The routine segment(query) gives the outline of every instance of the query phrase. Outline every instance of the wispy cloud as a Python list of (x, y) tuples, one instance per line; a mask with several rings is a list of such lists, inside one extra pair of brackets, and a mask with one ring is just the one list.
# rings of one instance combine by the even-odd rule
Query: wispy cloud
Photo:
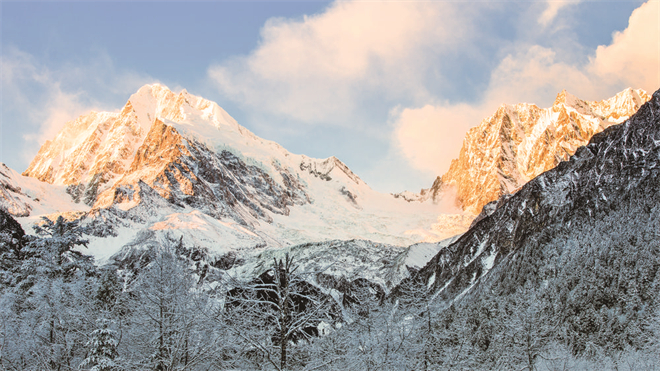
[[(4, 51), (0, 61), (2, 72), (1, 82), (3, 89), (3, 131), (8, 135), (10, 131), (22, 132), (23, 143), (9, 143), (16, 148), (3, 148), (3, 157), (11, 157), (3, 161), (13, 161), (12, 165), (20, 163), (28, 163), (46, 140), (53, 139), (66, 123), (91, 110), (112, 110), (117, 108), (104, 100), (111, 96), (121, 96), (123, 100), (129, 94), (135, 91), (144, 83), (151, 82), (150, 78), (133, 73), (117, 71), (111, 59), (106, 54), (100, 54), (94, 59), (79, 65), (68, 64), (57, 69), (53, 69), (37, 61), (32, 55), (14, 47), (10, 47)], [(8, 152), (13, 156), (5, 156)], [(17, 154), (21, 159), (16, 159)]]
[(550, 25), (555, 19), (559, 13), (560, 10), (570, 5), (578, 3), (577, 0), (573, 1), (563, 0), (549, 0), (544, 11), (542, 12), (537, 21), (541, 26), (546, 27)]
[(27, 161), (36, 153), (36, 149), (47, 139), (52, 139), (66, 122), (94, 107), (90, 103), (83, 100), (80, 93), (63, 91), (61, 83), (48, 68), (39, 65), (32, 56), (13, 47), (2, 56), (2, 64), (3, 106), (12, 113), (3, 112), (3, 131), (13, 130), (12, 126), (28, 126), (32, 130), (25, 130), (22, 138), (26, 144), (20, 153), (22, 160)]
[(557, 93), (564, 89), (584, 99), (604, 99), (627, 87), (642, 88), (652, 93), (660, 87), (660, 23), (658, 1), (650, 1), (637, 8), (630, 17), (628, 26), (624, 31), (615, 33), (610, 45), (597, 47), (586, 64), (572, 64), (562, 61), (553, 49), (536, 45), (518, 44), (514, 51), (506, 55), (492, 72), (489, 84), (480, 101), (473, 104), (452, 104), (444, 103), (400, 110), (394, 118), (396, 129), (393, 134), (393, 139), (402, 154), (409, 160), (410, 164), (418, 169), (443, 174), (448, 168), (452, 158), (457, 157), (463, 135), (469, 128), (477, 125), (483, 119), (491, 115), (500, 104), (526, 102), (547, 106), (551, 104)]

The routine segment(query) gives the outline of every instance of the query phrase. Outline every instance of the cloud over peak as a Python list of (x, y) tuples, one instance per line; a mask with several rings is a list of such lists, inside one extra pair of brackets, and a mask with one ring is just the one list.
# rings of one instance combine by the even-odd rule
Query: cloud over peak
[(430, 98), (423, 82), (430, 67), (428, 59), (421, 57), (435, 50), (459, 47), (465, 40), (465, 30), (470, 28), (470, 19), (457, 11), (455, 4), (442, 2), (335, 2), (322, 13), (299, 20), (270, 19), (261, 30), (262, 40), (252, 53), (209, 68), (209, 74), (223, 94), (248, 107), (253, 107), (275, 114), (288, 116), (305, 123), (324, 123), (341, 124), (342, 120), (348, 120), (355, 109), (368, 96), (378, 95), (383, 99), (423, 100)]
[(611, 45), (600, 45), (590, 61), (591, 71), (597, 76), (607, 80), (634, 87), (640, 87), (650, 92), (654, 91), (660, 87), (660, 1), (653, 0), (643, 4), (633, 12), (629, 19), (629, 26), (625, 30), (613, 33)]
[[(130, 72), (117, 71), (111, 59), (106, 54), (100, 54), (83, 65), (73, 65), (69, 64), (55, 68), (46, 65), (30, 54), (15, 47), (8, 47), (0, 58), (1, 78), (0, 82), (4, 91), (3, 98), (3, 125), (11, 124), (24, 128), (22, 137), (14, 139), (15, 143), (0, 143), (0, 153), (4, 157), (9, 154), (3, 145), (10, 144), (12, 156), (7, 156), (9, 165), (16, 167), (15, 163), (29, 163), (40, 147), (47, 140), (51, 140), (57, 135), (67, 122), (93, 110), (112, 110), (116, 108), (107, 102), (100, 104), (98, 96), (92, 97), (87, 91), (95, 90), (90, 86), (101, 86), (105, 94), (105, 98), (111, 97), (123, 100), (145, 82), (152, 82), (150, 78)], [(15, 142), (21, 142), (20, 153), (15, 153), (13, 149), (20, 146)]]
[[(593, 100), (605, 99), (628, 87), (641, 88), (651, 92), (660, 87), (660, 19), (659, 2), (654, 0), (643, 4), (633, 12), (629, 19), (629, 26), (624, 30), (613, 34), (612, 42), (606, 46), (600, 46), (589, 56), (587, 64), (576, 64), (565, 61), (580, 58), (570, 58), (553, 49), (535, 44), (520, 43), (512, 47), (512, 51), (504, 56), (490, 74), (490, 80), (479, 101), (469, 104), (438, 104), (401, 110), (399, 117), (395, 119), (396, 127), (393, 138), (402, 154), (407, 157), (411, 165), (421, 170), (434, 170), (439, 176), (448, 169), (452, 158), (456, 158), (465, 132), (493, 113), (497, 106), (503, 103), (515, 104), (520, 102), (535, 103), (543, 107), (551, 105), (556, 94), (564, 88), (582, 99)], [(454, 148), (452, 152), (446, 148)]]

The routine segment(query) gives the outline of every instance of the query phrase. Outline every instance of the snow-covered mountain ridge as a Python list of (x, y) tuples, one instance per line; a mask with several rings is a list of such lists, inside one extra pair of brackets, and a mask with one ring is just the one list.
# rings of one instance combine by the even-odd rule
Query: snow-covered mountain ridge
[(83, 204), (75, 203), (67, 193), (65, 186), (56, 186), (31, 178), (23, 176), (0, 162), (0, 208), (6, 211), (10, 214), (16, 217), (27, 217), (31, 215), (46, 215), (63, 213), (67, 212), (80, 213), (90, 210), (90, 208)]
[[(120, 112), (92, 112), (66, 124), (62, 131), (51, 141), (46, 142), (23, 174), (52, 184), (77, 186), (76, 192), (84, 197), (84, 201), (91, 206), (96, 202), (99, 194), (111, 187), (124, 175), (134, 173), (143, 163), (145, 155), (159, 149), (172, 158), (178, 155), (180, 138), (170, 131), (164, 132), (166, 126), (206, 144), (217, 144), (218, 140), (248, 157), (264, 161), (268, 156), (259, 146), (269, 147), (285, 153), (284, 149), (276, 143), (262, 140), (240, 125), (215, 103), (192, 95), (184, 90), (177, 95), (161, 84), (143, 86), (137, 93), (133, 94)], [(165, 164), (169, 158), (164, 158), (158, 163)], [(170, 135), (163, 138), (156, 138), (160, 135)]]
[[(414, 204), (374, 191), (336, 157), (317, 159), (291, 153), (275, 142), (262, 139), (240, 125), (216, 104), (183, 91), (177, 94), (161, 84), (145, 85), (117, 112), (92, 112), (68, 123), (54, 139), (45, 143), (22, 176), (12, 172), (3, 178), (14, 188), (33, 189), (38, 179), (39, 186), (66, 191), (71, 202), (56, 208), (45, 207), (45, 211), (64, 213), (76, 210), (70, 217), (82, 219), (92, 230), (90, 250), (99, 260), (107, 259), (122, 248), (138, 248), (181, 238), (188, 245), (207, 250), (210, 255), (219, 257), (231, 253), (250, 255), (255, 248), (274, 248), (335, 239), (363, 239), (394, 246), (406, 246), (419, 241), (438, 241), (464, 231), (471, 221), (470, 217), (443, 214), (441, 207), (432, 203)], [(48, 203), (23, 198), (23, 203), (17, 202), (19, 194), (4, 186), (3, 208), (17, 211), (26, 232), (42, 213), (30, 212), (29, 208)], [(444, 218), (449, 221), (447, 230), (443, 230)]]
[[(499, 206), (481, 219), (454, 243), (442, 250), (417, 274), (416, 281), (428, 286), (432, 292), (449, 303), (469, 293), (490, 296), (494, 293), (507, 295), (523, 287), (547, 289), (550, 281), (550, 290), (579, 290), (582, 284), (579, 280), (567, 281), (566, 277), (594, 272), (604, 275), (619, 275), (619, 260), (627, 260), (628, 268), (639, 273), (651, 264), (650, 277), (645, 277), (645, 289), (653, 287), (647, 283), (660, 279), (660, 269), (650, 261), (658, 259), (660, 182), (660, 89), (631, 118), (621, 124), (612, 126), (593, 136), (587, 146), (582, 147), (566, 161), (528, 182), (518, 192), (503, 200)], [(627, 292), (638, 300), (654, 293)], [(584, 297), (578, 293), (564, 294), (573, 300)], [(606, 306), (613, 307), (627, 304), (610, 301)], [(611, 284), (602, 284), (597, 290), (609, 289)], [(642, 282), (639, 275), (629, 281)]]
[[(477, 126), (468, 131), (457, 159), (453, 160), (447, 173), (437, 178), (431, 188), (423, 192), (421, 199), (430, 198), (437, 199), (442, 197), (444, 191), (451, 188), (463, 210), (476, 214), (480, 213), (484, 205), (505, 195), (513, 193), (530, 180), (566, 160), (581, 146), (586, 145), (592, 136), (612, 125), (621, 123), (636, 112), (651, 96), (641, 89), (634, 90), (629, 88), (608, 99), (600, 101), (584, 101), (564, 91), (559, 93), (552, 107), (542, 109), (533, 104), (501, 105), (493, 115), (485, 119)], [(401, 195), (412, 200), (416, 197)]]

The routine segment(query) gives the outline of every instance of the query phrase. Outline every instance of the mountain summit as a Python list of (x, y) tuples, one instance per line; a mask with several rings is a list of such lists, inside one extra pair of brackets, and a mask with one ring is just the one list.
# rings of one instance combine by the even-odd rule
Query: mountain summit
[(437, 241), (465, 230), (472, 219), (459, 217), (458, 226), (454, 215), (449, 230), (444, 231), (438, 221), (444, 217), (439, 207), (428, 203), (415, 205), (373, 190), (345, 164), (334, 156), (318, 159), (291, 153), (277, 143), (260, 138), (239, 124), (215, 103), (183, 91), (175, 93), (159, 83), (141, 87), (118, 112), (92, 112), (67, 123), (58, 136), (44, 144), (22, 177), (6, 170), (0, 180), (13, 186), (3, 199), (24, 218), (39, 203), (33, 180), (37, 179), (67, 193), (73, 201), (55, 210), (85, 212), (84, 219), (98, 239), (89, 244), (103, 256), (116, 252), (118, 248), (108, 249), (108, 245), (143, 246), (158, 240), (177, 238), (189, 246), (203, 247), (221, 254), (260, 247), (279, 247), (308, 242), (359, 238), (400, 246), (422, 241)]
[[(74, 199), (95, 208), (139, 202), (139, 183), (143, 182), (173, 204), (206, 206), (225, 201), (231, 206), (227, 209), (211, 207), (210, 214), (219, 217), (237, 213), (243, 223), (249, 223), (250, 216), (266, 218), (263, 208), (279, 214), (288, 214), (287, 206), (312, 202), (297, 179), (280, 164), (288, 158), (297, 157), (294, 165), (315, 175), (330, 178), (330, 174), (335, 168), (354, 186), (366, 185), (347, 166), (334, 157), (323, 160), (314, 160), (303, 156), (294, 156), (276, 143), (261, 139), (240, 125), (217, 104), (190, 94), (185, 89), (177, 95), (161, 84), (145, 85), (130, 98), (119, 113), (102, 113), (92, 112), (68, 123), (53, 141), (46, 141), (23, 175), (56, 185), (65, 185)], [(242, 162), (247, 158), (251, 160), (252, 166)], [(223, 190), (213, 188), (221, 185)]]
[(652, 98), (642, 89), (627, 89), (608, 99), (594, 102), (582, 100), (564, 91), (559, 93), (552, 107), (543, 109), (533, 104), (501, 105), (493, 115), (485, 119), (477, 126), (468, 131), (458, 158), (453, 160), (447, 173), (437, 178), (428, 194), (438, 198), (444, 189), (455, 186), (458, 203), (464, 210), (476, 214), (488, 203), (515, 191), (533, 178), (565, 161), (581, 146), (586, 145), (592, 136), (612, 125), (621, 123), (636, 112), (640, 106)]
[[(162, 165), (187, 151), (179, 145), (181, 138), (165, 127), (175, 128), (199, 140), (217, 139), (230, 145), (244, 144), (240, 147), (255, 147), (264, 144), (284, 152), (276, 143), (263, 141), (238, 123), (225, 111), (215, 103), (190, 94), (185, 89), (177, 95), (161, 84), (144, 86), (131, 96), (119, 113), (92, 112), (66, 124), (63, 130), (51, 141), (46, 142), (23, 174), (55, 185), (68, 185), (75, 197), (91, 206), (95, 204), (99, 195), (125, 177), (140, 170), (148, 177), (143, 170), (147, 166), (159, 173), (153, 166)], [(158, 151), (158, 161), (151, 161)]]

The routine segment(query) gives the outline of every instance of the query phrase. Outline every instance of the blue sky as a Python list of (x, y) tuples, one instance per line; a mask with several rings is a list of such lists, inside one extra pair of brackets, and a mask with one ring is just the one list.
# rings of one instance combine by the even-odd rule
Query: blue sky
[(336, 155), (377, 191), (394, 192), (429, 187), (436, 175), (441, 175), (458, 153), (465, 132), (503, 103), (531, 102), (546, 108), (562, 88), (584, 99), (602, 100), (629, 86), (654, 91), (660, 87), (660, 11), (656, 0), (645, 3), (641, 1), (502, 1), (498, 2), (416, 1), (379, 2), (371, 1), (315, 2), (310, 1), (102, 2), (1, 2), (2, 91), (0, 161), (21, 172), (44, 141), (53, 137), (66, 121), (90, 110), (118, 110), (141, 85), (158, 81), (175, 90), (183, 89), (217, 102), (240, 122), (259, 136), (276, 141), (293, 152), (321, 158)]

